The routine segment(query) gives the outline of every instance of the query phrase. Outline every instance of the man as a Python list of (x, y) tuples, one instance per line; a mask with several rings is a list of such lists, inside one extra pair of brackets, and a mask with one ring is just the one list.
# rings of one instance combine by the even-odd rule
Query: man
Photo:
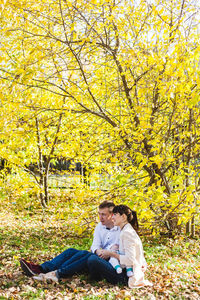
[(112, 211), (115, 206), (113, 202), (105, 201), (99, 205), (99, 213), (100, 223), (95, 227), (93, 242), (91, 248), (91, 252), (71, 248), (66, 250), (55, 258), (40, 265), (38, 265), (28, 262), (23, 259), (20, 260), (20, 264), (22, 269), (27, 276), (34, 276), (35, 279), (42, 280), (49, 279), (53, 281), (57, 281), (61, 278), (71, 276), (76, 273), (81, 273), (87, 266), (92, 279), (96, 280), (105, 279), (109, 282), (114, 284), (118, 283), (127, 284), (126, 273), (117, 274), (115, 270), (107, 260), (109, 258), (104, 251), (114, 244), (119, 244), (119, 238), (120, 230), (118, 226), (114, 226), (112, 219)]
[(106, 249), (110, 248), (111, 245), (119, 244), (120, 227), (114, 226), (112, 218), (113, 213), (112, 212), (115, 205), (111, 202), (104, 202), (99, 205), (99, 215), (100, 223), (96, 227), (94, 233), (94, 237), (93, 242), (91, 248), (92, 253), (87, 259), (87, 264), (89, 271), (91, 279), (98, 281), (98, 280), (105, 279), (109, 282), (113, 284), (121, 283), (127, 285), (128, 280), (125, 268), (122, 273), (118, 274), (111, 264), (107, 261), (110, 257), (106, 255)]

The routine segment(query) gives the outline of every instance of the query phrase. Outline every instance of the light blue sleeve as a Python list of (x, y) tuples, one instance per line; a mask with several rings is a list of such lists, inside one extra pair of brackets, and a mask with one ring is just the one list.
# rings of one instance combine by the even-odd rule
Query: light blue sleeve
[(95, 229), (94, 231), (93, 242), (91, 248), (91, 250), (94, 254), (97, 249), (101, 249), (102, 248), (102, 244), (100, 232), (100, 225), (98, 224)]

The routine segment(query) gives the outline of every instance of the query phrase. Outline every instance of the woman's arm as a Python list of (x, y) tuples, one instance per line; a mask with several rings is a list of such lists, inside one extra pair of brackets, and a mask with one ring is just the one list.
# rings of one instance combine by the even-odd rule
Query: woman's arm
[(131, 231), (124, 231), (121, 238), (122, 238), (123, 250), (124, 254), (120, 254), (119, 256), (120, 264), (125, 265), (134, 265), (136, 262), (136, 244), (137, 244), (134, 233)]

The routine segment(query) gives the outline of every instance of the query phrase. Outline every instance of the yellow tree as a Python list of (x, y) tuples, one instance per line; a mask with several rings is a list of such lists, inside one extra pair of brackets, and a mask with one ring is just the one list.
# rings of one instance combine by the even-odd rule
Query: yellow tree
[[(48, 203), (48, 178), (50, 163), (57, 156), (59, 157), (63, 155), (64, 149), (66, 155), (68, 152), (63, 145), (63, 141), (59, 138), (63, 127), (63, 120), (65, 99), (57, 99), (46, 93), (40, 94), (36, 94), (28, 92), (27, 98), (22, 99), (19, 92), (13, 91), (12, 90), (13, 96), (9, 88), (9, 96), (5, 88), (2, 94), (3, 97), (1, 103), (1, 124), (2, 128), (1, 133), (1, 138), (0, 155), (9, 165), (14, 167), (14, 171), (20, 168), (22, 172), (21, 175), (22, 177), (24, 172), (30, 176), (24, 175), (26, 179), (30, 178), (31, 185), (34, 186), (34, 180), (36, 184), (36, 188), (39, 192), (41, 204), (45, 207)], [(37, 109), (37, 107), (47, 96), (52, 109)], [(56, 102), (56, 110), (51, 111)], [(37, 96), (37, 105), (34, 106), (34, 104)]]
[[(199, 145), (199, 72), (198, 67), (199, 61), (198, 10), (191, 1), (182, 0), (160, 1), (97, 1), (69, 1), (65, 0), (51, 1), (25, 1), (19, 2), (9, 0), (5, 3), (2, 21), (2, 33), (4, 37), (1, 47), (6, 63), (1, 68), (1, 78), (10, 82), (15, 86), (46, 90), (66, 99), (66, 109), (80, 114), (81, 119), (88, 115), (87, 121), (82, 128), (82, 136), (85, 143), (81, 141), (85, 160), (93, 159), (93, 163), (118, 174), (119, 184), (130, 204), (138, 207), (144, 219), (152, 218), (157, 222), (164, 222), (168, 229), (172, 230), (172, 219), (180, 212), (179, 222), (186, 222), (195, 212), (199, 203), (194, 201), (198, 187), (195, 187), (195, 171), (198, 167)], [(13, 21), (7, 22), (11, 13)], [(125, 183), (129, 184), (129, 189)]]

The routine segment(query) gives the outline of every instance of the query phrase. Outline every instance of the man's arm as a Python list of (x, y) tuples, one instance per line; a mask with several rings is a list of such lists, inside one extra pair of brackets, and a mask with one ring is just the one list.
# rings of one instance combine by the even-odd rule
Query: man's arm
[(103, 250), (102, 247), (103, 247), (102, 243), (101, 232), (100, 234), (101, 230), (101, 223), (99, 223), (96, 227), (94, 232), (93, 241), (91, 248), (91, 251), (96, 254), (100, 257), (104, 259), (108, 259), (110, 257), (104, 252), (107, 250)]
[(91, 250), (92, 252), (97, 254), (98, 256), (98, 249), (100, 250), (102, 247), (100, 232), (100, 224), (98, 224), (95, 229), (94, 232), (93, 238), (93, 242), (91, 248)]

